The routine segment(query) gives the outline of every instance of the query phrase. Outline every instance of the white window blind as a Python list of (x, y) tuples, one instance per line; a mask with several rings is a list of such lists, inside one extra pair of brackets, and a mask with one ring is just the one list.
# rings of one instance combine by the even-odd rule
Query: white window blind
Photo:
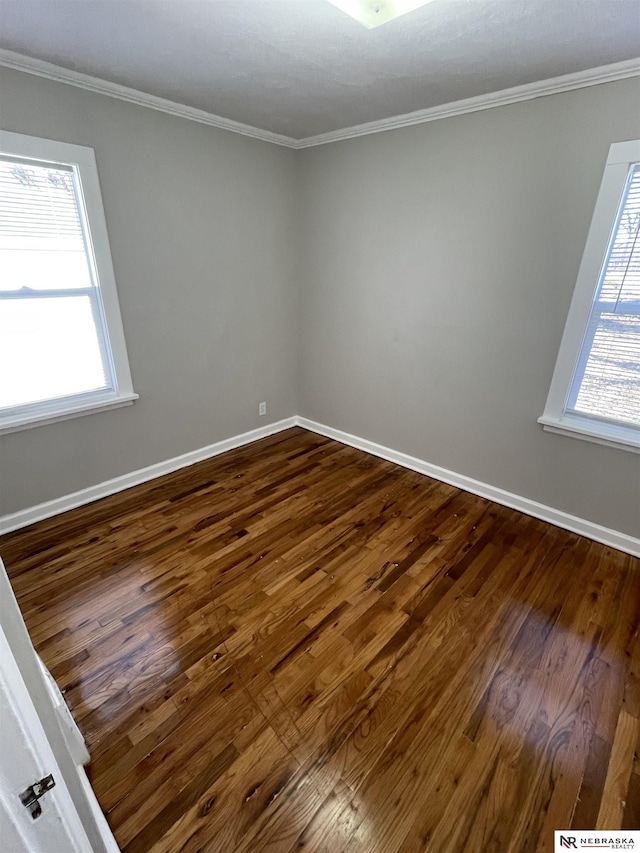
[(95, 157), (93, 148), (11, 132), (0, 129), (0, 434), (129, 405), (138, 398), (133, 389)]
[(113, 383), (107, 335), (79, 178), (73, 166), (0, 155), (0, 364), (4, 365), (0, 378), (0, 409), (13, 409), (53, 400), (112, 390)]
[(640, 138), (612, 143), (609, 150), (544, 411), (538, 420), (546, 431), (640, 454)]
[(565, 409), (568, 414), (627, 425), (640, 425), (640, 164), (631, 164), (593, 301), (590, 316), (570, 386)]

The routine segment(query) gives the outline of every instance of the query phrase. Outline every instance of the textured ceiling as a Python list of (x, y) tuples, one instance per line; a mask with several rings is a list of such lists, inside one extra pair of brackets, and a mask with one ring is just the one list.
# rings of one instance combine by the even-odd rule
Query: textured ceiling
[(17, 52), (297, 139), (636, 57), (640, 51), (640, 0), (439, 0), (374, 30), (367, 29), (324, 0), (0, 0), (0, 46)]

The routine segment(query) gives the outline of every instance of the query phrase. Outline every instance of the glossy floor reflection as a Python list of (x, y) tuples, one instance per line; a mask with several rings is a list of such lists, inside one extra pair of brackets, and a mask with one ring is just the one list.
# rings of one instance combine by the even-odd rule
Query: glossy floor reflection
[(552, 851), (554, 828), (630, 828), (640, 826), (640, 561), (322, 437), (296, 428), (0, 539), (0, 548), (37, 649), (58, 681), (87, 740), (92, 757), (90, 775), (100, 802), (124, 852), (343, 851), (350, 853)]

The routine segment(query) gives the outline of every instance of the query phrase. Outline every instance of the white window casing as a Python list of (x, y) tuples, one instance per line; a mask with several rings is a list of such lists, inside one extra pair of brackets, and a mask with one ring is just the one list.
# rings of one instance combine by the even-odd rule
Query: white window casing
[(0, 432), (9, 432), (132, 404), (137, 398), (132, 383), (94, 151), (90, 148), (0, 130), (0, 324), (2, 363), (0, 370)]
[(545, 430), (640, 453), (640, 240), (638, 236), (640, 221), (640, 139), (612, 144), (609, 152), (544, 412), (538, 420)]

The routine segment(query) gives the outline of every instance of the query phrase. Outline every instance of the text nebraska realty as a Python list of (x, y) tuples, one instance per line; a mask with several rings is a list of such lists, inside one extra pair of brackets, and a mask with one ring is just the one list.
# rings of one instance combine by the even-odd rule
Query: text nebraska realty
[(635, 846), (633, 838), (617, 837), (580, 837), (579, 840), (580, 847), (597, 847), (620, 850), (625, 849), (633, 850)]

